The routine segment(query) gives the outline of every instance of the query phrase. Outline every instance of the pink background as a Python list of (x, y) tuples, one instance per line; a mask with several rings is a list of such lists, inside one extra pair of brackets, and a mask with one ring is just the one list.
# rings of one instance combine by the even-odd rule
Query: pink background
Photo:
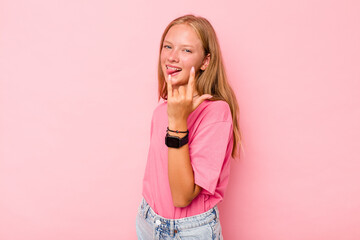
[(244, 152), (240, 161), (233, 161), (231, 178), (225, 201), (219, 206), (225, 239), (264, 240), (360, 240), (360, 29), (360, 1), (309, 0), (234, 1), (136, 1), (125, 3), (121, 1), (94, 1), (2, 0), (0, 4), (0, 117), (0, 240), (96, 240), (135, 239), (135, 216), (141, 197), (142, 180), (149, 144), (151, 114), (157, 103), (156, 67), (160, 37), (166, 25), (174, 18), (187, 13), (193, 13), (207, 17), (213, 24), (218, 34), (230, 80), (238, 97), (241, 110), (241, 125), (244, 141)]

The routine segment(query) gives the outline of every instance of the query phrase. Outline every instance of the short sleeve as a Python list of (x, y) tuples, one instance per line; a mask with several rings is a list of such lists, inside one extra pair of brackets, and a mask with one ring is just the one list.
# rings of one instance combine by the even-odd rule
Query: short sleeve
[(231, 142), (232, 136), (232, 122), (226, 121), (220, 121), (215, 123), (207, 124), (206, 126), (198, 128), (189, 147), (191, 162), (194, 173), (195, 184), (200, 186), (212, 195), (214, 194), (225, 159), (229, 157), (229, 151), (232, 146)]

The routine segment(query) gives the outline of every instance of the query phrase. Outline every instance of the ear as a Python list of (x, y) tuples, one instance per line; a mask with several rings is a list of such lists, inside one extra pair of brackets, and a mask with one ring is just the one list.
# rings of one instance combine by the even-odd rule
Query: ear
[(209, 64), (210, 60), (210, 54), (207, 54), (204, 59), (200, 68), (203, 72), (205, 69), (206, 69)]

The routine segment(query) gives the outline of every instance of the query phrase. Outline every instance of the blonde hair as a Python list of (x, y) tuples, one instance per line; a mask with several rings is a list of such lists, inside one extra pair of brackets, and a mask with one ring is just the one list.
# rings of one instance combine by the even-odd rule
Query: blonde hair
[(158, 68), (158, 101), (160, 98), (167, 99), (167, 87), (164, 75), (161, 66), (161, 51), (165, 37), (172, 26), (179, 24), (187, 24), (193, 28), (201, 40), (204, 51), (204, 56), (210, 55), (210, 61), (207, 67), (203, 72), (202, 70), (197, 74), (196, 89), (199, 95), (206, 94), (210, 94), (213, 96), (210, 101), (222, 100), (227, 102), (231, 111), (233, 123), (233, 144), (232, 157), (235, 158), (239, 155), (238, 148), (241, 144), (241, 133), (239, 127), (238, 119), (239, 109), (236, 97), (231, 87), (228, 82), (217, 37), (215, 32), (212, 26), (208, 20), (202, 17), (197, 17), (193, 15), (185, 15), (174, 20), (167, 26), (161, 38)]

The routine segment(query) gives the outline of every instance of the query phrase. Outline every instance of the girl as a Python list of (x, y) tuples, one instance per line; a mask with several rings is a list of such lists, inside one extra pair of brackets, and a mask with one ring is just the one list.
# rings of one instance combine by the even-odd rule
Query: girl
[(217, 205), (223, 198), (229, 177), (230, 169), (230, 159), (237, 157), (237, 149), (241, 139), (238, 123), (238, 106), (236, 98), (227, 80), (219, 46), (215, 32), (211, 25), (205, 18), (186, 15), (173, 20), (166, 28), (161, 39), (158, 67), (159, 98), (163, 98), (164, 102), (159, 104), (154, 111), (151, 124), (151, 135), (149, 151), (143, 184), (143, 199), (140, 205), (136, 221), (136, 228), (138, 239), (223, 239)]

